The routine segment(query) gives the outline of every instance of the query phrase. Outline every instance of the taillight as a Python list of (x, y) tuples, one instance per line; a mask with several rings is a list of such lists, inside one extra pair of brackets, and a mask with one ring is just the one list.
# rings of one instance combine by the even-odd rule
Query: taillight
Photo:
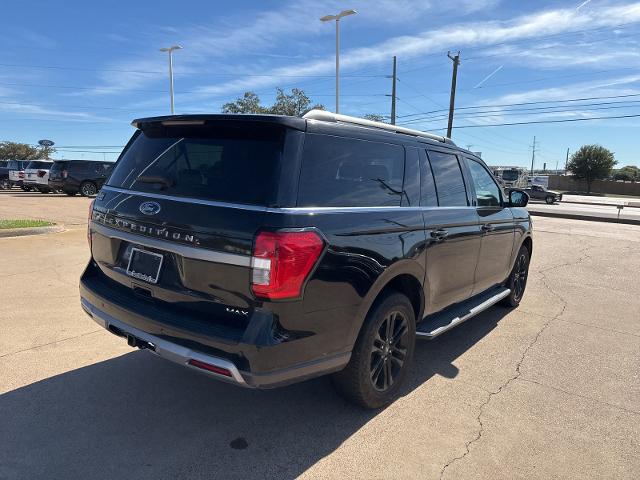
[(93, 210), (95, 200), (92, 200), (89, 205), (88, 215), (87, 236), (88, 243), (91, 253), (92, 244), (91, 229), (91, 225)]
[(271, 299), (279, 299), (299, 297), (304, 283), (324, 249), (324, 240), (315, 232), (309, 231), (301, 232), (260, 232), (256, 237), (252, 261), (252, 291), (256, 296)]
[(68, 174), (68, 171), (66, 170), (62, 170), (62, 178), (67, 178)]
[(45, 176), (46, 175), (46, 171), (42, 170), (38, 170), (37, 176), (41, 178)]

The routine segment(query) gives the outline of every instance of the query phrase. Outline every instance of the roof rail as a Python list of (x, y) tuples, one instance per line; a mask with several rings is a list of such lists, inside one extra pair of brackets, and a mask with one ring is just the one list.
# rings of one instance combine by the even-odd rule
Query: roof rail
[(338, 114), (323, 110), (313, 109), (303, 115), (304, 119), (316, 120), (339, 123), (344, 123), (371, 128), (375, 128), (413, 136), (426, 138), (445, 143), (454, 144), (449, 138), (431, 133), (421, 131), (375, 121), (368, 120), (361, 118)]

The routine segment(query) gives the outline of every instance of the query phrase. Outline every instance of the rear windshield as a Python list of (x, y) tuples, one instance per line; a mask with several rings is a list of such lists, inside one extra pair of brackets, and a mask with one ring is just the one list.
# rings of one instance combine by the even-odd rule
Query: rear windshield
[(243, 124), (242, 128), (204, 126), (184, 127), (162, 127), (148, 128), (135, 134), (134, 138), (117, 163), (108, 181), (108, 185), (143, 192), (149, 192), (227, 202), (260, 205), (267, 205), (273, 197), (282, 151), (284, 128), (276, 126)]
[(59, 171), (63, 170), (66, 164), (65, 162), (54, 162), (50, 169), (52, 171)]
[(38, 161), (31, 161), (26, 165), (26, 169), (48, 169), (52, 166), (52, 162)]

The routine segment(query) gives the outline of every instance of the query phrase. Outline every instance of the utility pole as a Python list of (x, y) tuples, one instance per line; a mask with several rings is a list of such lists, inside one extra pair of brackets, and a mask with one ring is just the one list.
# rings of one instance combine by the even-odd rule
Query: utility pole
[(568, 147), (567, 150), (566, 154), (565, 169), (565, 175), (567, 170), (569, 158), (569, 153), (570, 149)]
[(457, 74), (458, 66), (460, 62), (460, 51), (453, 57), (449, 51), (447, 55), (453, 62), (453, 69), (451, 87), (450, 101), (447, 133), (447, 137), (451, 138), (452, 133), (453, 119), (455, 103), (455, 98), (457, 78)]
[(533, 140), (532, 151), (531, 170), (530, 174), (533, 176), (534, 172), (534, 167), (536, 148), (536, 137), (534, 136)]
[(396, 64), (396, 56), (393, 56), (392, 84), (391, 103), (391, 124), (394, 125), (396, 124), (396, 83), (397, 79)]

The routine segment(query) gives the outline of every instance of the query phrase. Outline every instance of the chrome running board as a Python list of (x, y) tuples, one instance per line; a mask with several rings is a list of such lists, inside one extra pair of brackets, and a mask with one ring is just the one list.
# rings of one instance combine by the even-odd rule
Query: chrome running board
[(416, 337), (430, 340), (457, 326), (478, 314), (484, 311), (509, 295), (511, 291), (507, 288), (503, 287), (495, 287), (485, 292), (475, 296), (465, 301), (447, 308), (441, 311), (424, 318), (424, 320), (417, 326)]

